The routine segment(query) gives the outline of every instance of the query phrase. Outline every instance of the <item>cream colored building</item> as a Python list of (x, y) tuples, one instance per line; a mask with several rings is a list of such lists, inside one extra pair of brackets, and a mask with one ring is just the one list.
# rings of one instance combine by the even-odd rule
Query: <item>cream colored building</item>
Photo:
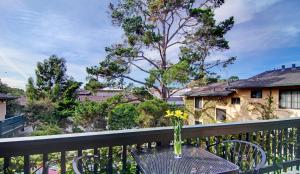
[(7, 95), (7, 94), (0, 93), (0, 121), (4, 120), (6, 115), (6, 104), (8, 100), (16, 99), (16, 97)]
[[(290, 68), (285, 68), (264, 72), (248, 79), (229, 82), (217, 83), (193, 89), (185, 94), (184, 101), (186, 108), (190, 111), (189, 124), (225, 122), (242, 121), (260, 119), (264, 115), (263, 111), (267, 111), (262, 107), (270, 106), (272, 111), (272, 118), (283, 118), (300, 117), (300, 67), (294, 66)], [(270, 97), (272, 102), (270, 105)]]

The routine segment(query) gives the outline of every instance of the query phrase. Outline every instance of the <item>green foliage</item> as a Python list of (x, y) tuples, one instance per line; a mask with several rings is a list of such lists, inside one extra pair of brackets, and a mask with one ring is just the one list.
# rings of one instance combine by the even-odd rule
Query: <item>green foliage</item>
[(250, 103), (250, 108), (248, 109), (252, 112), (255, 112), (259, 114), (260, 116), (259, 115), (258, 119), (265, 120), (274, 119), (278, 118), (276, 114), (275, 113), (275, 108), (273, 96), (270, 94), (267, 98), (263, 99), (266, 100), (262, 103), (258, 102), (254, 102)]
[(32, 101), (38, 99), (38, 95), (37, 90), (34, 85), (34, 81), (32, 77), (31, 76), (28, 80), (28, 82), (26, 86), (26, 96), (29, 101)]
[(128, 129), (133, 128), (137, 126), (137, 119), (139, 114), (136, 109), (136, 107), (132, 104), (127, 103), (123, 104), (117, 105), (114, 109), (113, 108), (109, 114), (108, 121), (108, 126), (110, 130)]
[(40, 124), (32, 133), (31, 135), (33, 136), (37, 136), (50, 135), (62, 134), (64, 132), (55, 124)]
[(229, 82), (231, 82), (239, 80), (239, 77), (237, 76), (230, 76), (228, 79)]
[(133, 87), (131, 91), (133, 95), (139, 99), (139, 101), (142, 101), (149, 100), (153, 99), (152, 93), (151, 95), (145, 87)]
[(85, 127), (91, 126), (89, 127), (103, 128), (101, 129), (105, 128), (106, 124), (106, 122), (105, 118), (109, 117), (108, 116), (108, 111), (109, 107), (107, 102), (103, 102), (101, 103), (87, 100), (78, 104), (75, 108), (74, 115), (74, 119), (76, 123)]
[(166, 103), (165, 101), (155, 98), (151, 100), (148, 100), (139, 104), (137, 108), (138, 112), (139, 112), (138, 123), (140, 127), (156, 127), (169, 125), (169, 121), (168, 120), (164, 118), (164, 116), (167, 110), (170, 109), (171, 106)]
[(36, 78), (36, 84), (34, 84), (33, 78), (28, 78), (28, 83), (26, 87), (26, 94), (30, 100), (38, 100), (43, 98), (47, 98), (51, 99), (51, 101), (55, 102), (61, 100), (62, 96), (66, 95), (66, 91), (71, 90), (75, 87), (79, 88), (81, 84), (75, 81), (70, 77), (66, 73), (67, 70), (65, 58), (60, 58), (55, 55), (53, 55), (46, 59), (42, 62), (38, 62), (35, 72)]
[[(142, 85), (148, 89), (155, 89), (166, 102), (171, 90), (174, 86), (183, 87), (192, 80), (198, 80), (202, 78), (217, 66), (225, 67), (234, 61), (236, 57), (231, 57), (225, 60), (211, 60), (212, 55), (210, 54), (229, 49), (228, 41), (225, 38), (225, 34), (233, 27), (234, 21), (233, 16), (219, 23), (214, 20), (214, 10), (223, 4), (225, 0), (197, 2), (193, 0), (167, 1), (155, 0), (141, 1), (143, 0), (121, 0), (114, 4), (109, 5), (112, 23), (123, 29), (125, 36), (124, 40), (120, 43), (106, 48), (107, 55), (104, 60), (97, 65), (87, 69), (88, 74), (98, 80), (98, 76), (106, 80), (111, 85), (120, 84), (126, 79)], [(144, 81), (131, 76), (133, 68), (148, 74)], [(171, 57), (169, 52), (176, 52), (173, 48), (182, 49), (180, 55)], [(157, 55), (154, 59), (150, 54)]]
[(26, 108), (26, 114), (28, 119), (30, 123), (34, 125), (40, 122), (47, 124), (54, 124), (52, 123), (63, 125), (63, 120), (74, 115), (74, 109), (78, 102), (76, 101), (77, 97), (77, 91), (80, 87), (81, 83), (76, 81), (71, 77), (66, 74), (67, 69), (65, 60), (54, 55), (53, 55), (46, 59), (42, 62), (38, 62), (35, 75), (36, 75), (36, 82), (35, 84), (33, 78), (29, 78), (26, 87), (26, 95), (29, 102)]
[(97, 89), (104, 88), (108, 85), (104, 85), (106, 84), (99, 82), (98, 80), (91, 78), (93, 79), (90, 79), (86, 85), (84, 87), (85, 90), (88, 90), (92, 92), (93, 93), (95, 93)]
[(65, 118), (73, 116), (74, 112), (74, 109), (77, 104), (76, 98), (77, 100), (77, 95), (76, 90), (80, 87), (81, 83), (72, 80), (68, 80), (67, 84), (68, 88), (64, 91), (61, 97), (61, 100), (57, 102), (57, 107), (56, 107), (58, 114), (60, 117), (61, 118)]
[(55, 108), (54, 103), (49, 100), (51, 99), (42, 99), (44, 100), (33, 101), (28, 103), (25, 109), (25, 112), (27, 120), (31, 126), (32, 125), (34, 129), (35, 127), (35, 126), (40, 124), (40, 122), (46, 122), (52, 124), (57, 123), (57, 117), (55, 117)]
[[(65, 63), (66, 65), (65, 59), (57, 57), (56, 55), (53, 55), (46, 59), (42, 62), (37, 62), (37, 67), (35, 71), (36, 77), (36, 85), (39, 92), (41, 92), (40, 95), (45, 95), (50, 98), (52, 99), (50, 100), (56, 101), (65, 88), (65, 85), (67, 81), (68, 77), (66, 74), (67, 69)], [(41, 96), (44, 97), (46, 96)]]
[(16, 88), (10, 87), (8, 85), (1, 82), (1, 78), (0, 81), (0, 93), (11, 94), (9, 95), (18, 96), (23, 96), (24, 94), (24, 90)]

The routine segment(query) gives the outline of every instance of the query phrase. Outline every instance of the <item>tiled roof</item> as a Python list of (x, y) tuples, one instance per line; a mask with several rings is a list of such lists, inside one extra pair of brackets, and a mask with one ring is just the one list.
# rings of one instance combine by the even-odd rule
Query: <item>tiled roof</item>
[(226, 82), (222, 82), (218, 83), (215, 83), (208, 85), (196, 88), (194, 88), (182, 95), (193, 97), (196, 96), (203, 96), (201, 97), (208, 96), (215, 97), (222, 96), (226, 96), (230, 95), (233, 91), (227, 89), (228, 85), (228, 83)]
[(248, 79), (236, 81), (231, 83), (230, 84), (229, 88), (233, 89), (244, 88), (254, 88), (273, 87), (294, 86), (300, 86), (300, 67), (296, 67), (292, 68), (288, 68), (273, 70), (264, 72)]
[(0, 99), (3, 100), (9, 100), (16, 99), (19, 97), (8, 95), (9, 94), (0, 93)]
[(191, 89), (191, 91), (185, 93), (184, 95), (193, 97), (194, 96), (227, 96), (234, 92), (233, 91), (234, 89), (247, 88), (258, 88), (273, 87), (296, 86), (300, 86), (300, 67), (292, 67), (290, 68), (278, 69), (264, 72), (248, 79), (240, 80), (232, 82), (226, 82), (216, 83), (197, 88)]

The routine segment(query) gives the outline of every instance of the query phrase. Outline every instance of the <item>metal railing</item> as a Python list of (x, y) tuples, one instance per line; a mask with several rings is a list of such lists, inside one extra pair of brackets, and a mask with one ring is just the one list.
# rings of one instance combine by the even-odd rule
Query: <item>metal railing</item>
[(19, 116), (14, 116), (1, 121), (0, 122), (0, 137), (6, 137), (10, 136), (20, 129), (24, 127), (25, 121), (25, 119), (23, 115), (17, 115)]
[[(20, 171), (26, 174), (32, 173), (33, 169), (38, 166), (42, 166), (44, 174), (48, 172), (48, 167), (54, 163), (60, 173), (65, 173), (69, 170), (73, 170), (70, 167), (72, 159), (76, 156), (80, 156), (87, 153), (93, 153), (100, 156), (102, 160), (102, 164), (100, 165), (104, 172), (111, 173), (132, 173), (132, 170), (137, 170), (130, 154), (130, 149), (134, 148), (162, 146), (169, 146), (173, 138), (173, 131), (172, 127), (165, 127), (161, 128), (134, 129), (115, 131), (109, 131), (86, 133), (68, 134), (48, 136), (11, 138), (0, 139), (0, 156), (3, 162), (1, 170), (7, 173), (5, 169), (10, 169), (16, 166), (13, 162), (21, 158), (21, 167)], [(275, 120), (261, 121), (255, 121), (240, 123), (230, 123), (207, 125), (184, 126), (183, 131), (184, 143), (205, 148), (211, 144), (228, 139), (238, 139), (252, 142), (260, 145), (267, 153), (267, 166), (260, 171), (264, 172), (277, 171), (299, 170), (300, 162), (300, 118), (294, 119)], [(33, 164), (33, 157), (39, 156), (40, 164)]]

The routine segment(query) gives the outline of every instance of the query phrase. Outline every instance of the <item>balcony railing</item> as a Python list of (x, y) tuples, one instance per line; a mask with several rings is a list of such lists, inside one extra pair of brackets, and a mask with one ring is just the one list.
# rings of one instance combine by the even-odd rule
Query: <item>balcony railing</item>
[[(67, 134), (50, 136), (30, 137), (12, 138), (0, 139), (0, 157), (2, 160), (2, 167), (0, 170), (9, 172), (14, 169), (14, 173), (23, 172), (26, 174), (33, 173), (40, 168), (44, 173), (48, 173), (48, 167), (55, 166), (60, 173), (66, 173), (73, 168), (69, 165), (75, 156), (87, 153), (93, 153), (100, 156), (102, 161), (100, 165), (104, 173), (135, 173), (136, 167), (130, 153), (130, 148), (143, 148), (161, 146), (169, 146), (173, 137), (173, 131), (171, 127), (165, 127), (163, 128), (156, 128), (138, 129), (115, 131), (108, 131), (89, 133)], [(300, 118), (295, 119), (256, 121), (241, 123), (231, 123), (208, 125), (185, 126), (183, 130), (183, 137), (186, 144), (194, 145), (203, 148), (212, 143), (228, 139), (240, 139), (253, 142), (261, 145), (267, 154), (267, 163), (261, 172), (284, 171), (299, 171), (300, 161)]]
[(19, 129), (23, 128), (25, 123), (25, 119), (23, 115), (17, 115), (19, 116), (14, 116), (1, 121), (0, 122), (0, 137), (7, 137), (11, 136), (16, 133)]

